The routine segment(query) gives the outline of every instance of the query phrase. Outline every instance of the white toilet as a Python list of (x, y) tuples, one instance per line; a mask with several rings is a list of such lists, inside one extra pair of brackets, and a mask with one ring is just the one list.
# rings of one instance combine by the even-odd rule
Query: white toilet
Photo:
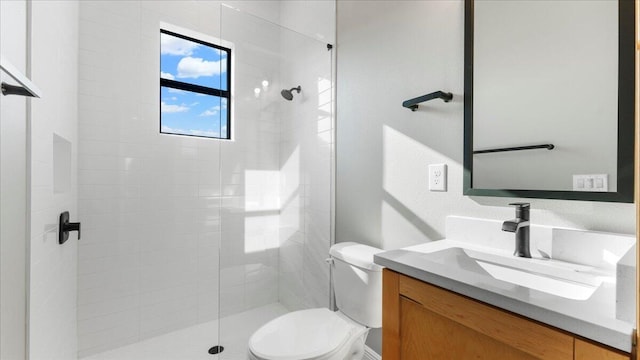
[(364, 353), (364, 344), (370, 328), (378, 328), (382, 326), (382, 267), (373, 263), (373, 255), (383, 250), (351, 242), (335, 244), (330, 250), (333, 283), (338, 311), (333, 312), (325, 308), (317, 308), (288, 313), (269, 322), (256, 331), (249, 340), (249, 360), (361, 360)]

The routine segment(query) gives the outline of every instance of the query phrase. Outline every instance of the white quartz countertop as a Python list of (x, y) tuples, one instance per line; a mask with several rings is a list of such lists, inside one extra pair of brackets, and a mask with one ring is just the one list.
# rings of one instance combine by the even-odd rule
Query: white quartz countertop
[(434, 257), (434, 250), (450, 247), (466, 247), (470, 245), (447, 239), (424, 244), (380, 253), (373, 258), (375, 263), (397, 272), (477, 300), (512, 312), (626, 352), (631, 352), (633, 324), (616, 319), (616, 295), (615, 282), (603, 282), (594, 293), (585, 300), (570, 299), (499, 280), (470, 268), (463, 266), (458, 262)]

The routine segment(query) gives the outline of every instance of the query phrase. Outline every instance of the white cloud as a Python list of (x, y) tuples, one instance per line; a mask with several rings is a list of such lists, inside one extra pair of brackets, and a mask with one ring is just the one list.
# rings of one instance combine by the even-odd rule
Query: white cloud
[(169, 133), (187, 135), (193, 135), (219, 138), (220, 137), (220, 133), (216, 131), (199, 130), (191, 129), (181, 129), (171, 128), (163, 125), (161, 131), (165, 133)]
[(169, 80), (173, 80), (175, 79), (174, 75), (173, 75), (170, 73), (162, 72), (161, 70), (161, 78), (167, 79)]
[(166, 104), (163, 100), (161, 103), (161, 113), (176, 113), (189, 111), (189, 107), (182, 105)]
[(201, 116), (214, 116), (218, 114), (220, 110), (220, 106), (215, 106), (209, 109), (208, 109), (199, 115)]
[(201, 117), (215, 116), (217, 113), (217, 111), (207, 110), (200, 114)]
[(166, 87), (168, 88), (166, 88), (169, 93), (174, 93), (179, 94), (186, 93), (186, 91), (178, 89), (172, 88)]
[(192, 54), (195, 49), (200, 46), (199, 44), (170, 35), (162, 33), (161, 36), (161, 54), (174, 55), (188, 56)]
[(178, 71), (177, 78), (197, 78), (203, 76), (219, 75), (221, 73), (226, 72), (226, 61), (207, 61), (201, 58), (185, 57), (179, 61), (177, 68)]

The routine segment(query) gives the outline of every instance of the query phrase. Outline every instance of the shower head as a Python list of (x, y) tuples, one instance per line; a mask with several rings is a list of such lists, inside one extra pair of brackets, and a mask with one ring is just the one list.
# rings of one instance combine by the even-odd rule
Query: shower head
[(297, 86), (299, 87), (295, 87), (288, 90), (287, 89), (283, 89), (281, 92), (282, 97), (287, 100), (290, 101), (293, 99), (293, 93), (292, 93), (295, 89), (299, 94), (301, 91), (301, 86)]

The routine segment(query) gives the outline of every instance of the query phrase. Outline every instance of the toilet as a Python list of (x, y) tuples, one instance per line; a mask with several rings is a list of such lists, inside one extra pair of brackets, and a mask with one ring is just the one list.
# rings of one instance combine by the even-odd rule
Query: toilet
[(316, 308), (292, 312), (279, 317), (265, 324), (252, 335), (248, 344), (250, 360), (361, 360), (364, 354), (364, 344), (370, 328), (378, 328), (382, 326), (382, 267), (373, 263), (373, 255), (384, 250), (357, 243), (346, 242), (333, 245), (330, 250), (330, 259), (332, 279), (338, 311), (333, 312), (325, 308)]

